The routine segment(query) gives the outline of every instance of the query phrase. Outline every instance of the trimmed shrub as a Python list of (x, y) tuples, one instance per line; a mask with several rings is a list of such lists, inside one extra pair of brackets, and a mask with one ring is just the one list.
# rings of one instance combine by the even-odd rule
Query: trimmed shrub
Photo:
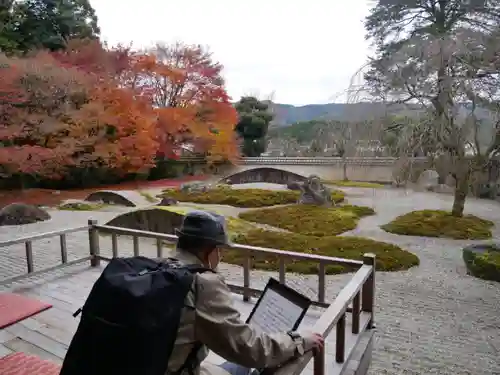
[[(240, 207), (254, 208), (278, 205), (296, 203), (299, 198), (299, 193), (295, 191), (282, 190), (284, 191), (259, 189), (229, 189), (225, 188), (217, 188), (204, 192), (182, 192), (176, 189), (170, 189), (164, 190), (160, 197), (162, 198), (167, 197), (175, 199), (181, 202), (189, 202), (207, 204), (219, 204)], [(340, 202), (344, 200), (344, 193), (339, 191), (332, 191), (332, 199), (336, 202)]]
[(439, 210), (422, 210), (420, 211), (413, 211), (403, 215), (399, 216), (389, 223), (381, 226), (382, 229), (390, 233), (405, 235), (448, 238), (455, 239), (487, 239), (492, 237), (491, 229), (495, 224), (488, 220), (482, 219), (473, 215), (465, 215), (461, 217), (452, 216), (450, 212)]
[[(392, 244), (356, 237), (322, 237), (306, 236), (299, 234), (254, 229), (245, 234), (241, 234), (233, 238), (235, 242), (241, 244), (319, 255), (361, 260), (365, 253), (374, 253), (376, 257), (376, 263), (377, 271), (398, 271), (408, 269), (419, 264), (419, 260), (417, 256)], [(305, 274), (318, 274), (318, 263), (299, 260), (286, 260), (286, 272), (293, 272)], [(277, 256), (269, 255), (254, 254), (252, 256), (252, 266), (257, 269), (273, 271), (279, 270), (279, 260)], [(231, 249), (223, 251), (223, 262), (239, 265), (243, 265), (245, 257), (244, 251)], [(356, 269), (346, 265), (327, 265), (326, 274), (336, 274), (354, 271)]]
[(293, 205), (289, 206), (255, 210), (240, 213), (239, 217), (245, 220), (274, 226), (292, 232), (310, 236), (332, 236), (340, 234), (349, 230), (355, 229), (360, 217), (374, 214), (374, 210), (369, 207), (347, 205), (338, 207), (329, 208), (310, 205)]
[(481, 279), (500, 282), (500, 248), (495, 245), (472, 245), (474, 246), (467, 247), (463, 249), (463, 258), (468, 271), (472, 275)]

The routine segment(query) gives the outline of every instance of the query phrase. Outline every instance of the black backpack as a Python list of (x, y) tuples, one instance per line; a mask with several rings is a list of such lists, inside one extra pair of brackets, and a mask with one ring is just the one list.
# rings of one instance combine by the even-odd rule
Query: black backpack
[[(194, 274), (210, 270), (199, 266), (183, 266), (173, 260), (162, 262), (139, 256), (130, 258), (113, 258), (95, 283), (83, 307), (74, 314), (75, 318), (81, 311), (81, 320), (64, 359), (60, 375), (164, 375), (173, 349), (186, 296), (192, 285)], [(179, 372), (191, 366), (201, 345), (196, 345), (185, 364)]]

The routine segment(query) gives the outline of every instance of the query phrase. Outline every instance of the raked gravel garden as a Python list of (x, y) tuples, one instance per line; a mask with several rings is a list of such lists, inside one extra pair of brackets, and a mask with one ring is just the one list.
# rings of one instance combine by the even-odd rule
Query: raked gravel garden
[[(468, 275), (462, 256), (462, 248), (470, 244), (500, 241), (500, 204), (489, 200), (467, 199), (466, 215), (459, 224), (442, 211), (451, 209), (452, 197), (428, 192), (413, 192), (400, 189), (341, 186), (333, 190), (332, 197), (339, 205), (330, 209), (295, 204), (297, 194), (279, 185), (258, 183), (214, 190), (203, 194), (189, 194), (178, 191), (163, 192), (181, 202), (172, 210), (209, 209), (226, 216), (233, 241), (240, 243), (359, 259), (365, 251), (377, 254), (377, 306), (376, 315), (377, 333), (370, 374), (420, 374), (487, 375), (500, 374), (500, 283)], [(61, 210), (54, 207), (49, 209), (51, 220), (28, 225), (0, 227), (0, 241), (72, 226), (83, 225), (91, 218), (106, 223), (121, 213), (137, 209), (103, 205), (85, 210)], [(317, 278), (315, 264), (291, 263), (287, 265), (287, 281), (304, 293), (315, 296), (317, 292)], [(24, 245), (1, 248), (0, 280), (24, 272)], [(59, 242), (58, 237), (33, 243), (36, 268), (58, 264)], [(330, 267), (327, 271), (327, 300), (331, 301), (351, 277), (350, 270), (342, 267)], [(231, 250), (224, 255), (227, 263), (221, 264), (220, 271), (232, 283), (242, 283), (241, 255)], [(271, 258), (258, 258), (253, 261), (252, 283), (264, 284), (270, 275), (276, 276), (277, 262)], [(88, 239), (86, 231), (68, 235), (67, 242), (69, 258), (82, 257), (88, 250)], [(129, 255), (133, 252), (131, 238), (119, 238), (120, 255)], [(154, 256), (156, 249), (151, 241), (141, 240), (141, 254)], [(101, 252), (107, 255), (111, 252), (110, 237), (101, 236)], [(151, 190), (148, 194), (155, 196), (161, 191)]]

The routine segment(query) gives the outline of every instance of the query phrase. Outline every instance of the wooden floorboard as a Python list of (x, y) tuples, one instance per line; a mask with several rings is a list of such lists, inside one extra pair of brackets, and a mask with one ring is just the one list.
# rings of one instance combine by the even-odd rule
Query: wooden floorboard
[[(37, 315), (0, 331), (0, 357), (15, 352), (25, 352), (56, 363), (61, 363), (80, 319), (71, 316), (75, 311), (82, 306), (93, 284), (103, 268), (96, 269), (89, 269), (66, 276), (48, 279), (46, 283), (38, 283), (32, 287), (24, 285), (20, 288), (14, 288), (9, 291), (32, 297), (53, 304), (52, 308)], [(240, 312), (243, 320), (251, 311), (256, 300), (249, 302), (244, 302), (241, 296), (235, 295), (234, 300), (235, 306)], [(335, 343), (335, 336), (333, 332), (327, 340), (326, 351), (327, 370), (334, 363)], [(312, 326), (320, 316), (320, 311), (313, 310), (304, 318), (302, 328)], [(208, 360), (216, 365), (224, 360), (212, 353)], [(302, 374), (312, 374), (312, 368), (310, 364)], [(346, 328), (350, 330), (350, 323)], [(347, 321), (350, 322), (350, 315)], [(349, 337), (346, 338), (349, 344)]]

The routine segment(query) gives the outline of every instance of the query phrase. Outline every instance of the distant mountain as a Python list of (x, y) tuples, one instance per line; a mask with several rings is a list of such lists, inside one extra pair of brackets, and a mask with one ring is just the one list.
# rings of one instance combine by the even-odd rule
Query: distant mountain
[[(401, 105), (399, 106), (393, 105), (388, 108), (382, 103), (346, 103), (314, 104), (302, 106), (296, 106), (269, 102), (270, 107), (275, 115), (275, 117), (270, 127), (268, 135), (270, 138), (281, 139), (295, 138), (300, 143), (305, 142), (309, 142), (316, 136), (318, 128), (329, 127), (322, 120), (332, 120), (353, 122), (367, 120), (375, 120), (387, 114), (387, 110), (393, 114), (404, 115), (412, 117), (418, 114), (422, 107), (416, 106)], [(479, 108), (476, 111), (477, 118), (483, 122), (479, 129), (478, 136), (481, 146), (489, 145), (495, 133), (492, 114), (487, 110)], [(462, 104), (459, 108), (459, 116), (464, 120), (469, 113), (470, 109), (467, 104)]]
[[(327, 119), (343, 121), (358, 121), (375, 119), (387, 114), (388, 107), (383, 103), (372, 102), (313, 104), (302, 106), (298, 106), (268, 102), (269, 105), (275, 116), (275, 117), (270, 127), (279, 127), (288, 126), (298, 122)], [(408, 115), (415, 114), (422, 109), (418, 105), (391, 105), (388, 110), (393, 114)], [(487, 111), (479, 108), (475, 114), (481, 119), (487, 119), (489, 116)], [(462, 116), (466, 116), (467, 112), (465, 104), (460, 111)]]
[[(296, 106), (269, 102), (270, 107), (273, 112), (275, 117), (271, 125), (280, 127), (290, 125), (297, 122), (326, 119), (333, 119), (338, 120), (353, 121), (371, 119), (384, 115), (386, 108), (383, 103), (374, 103), (364, 102), (348, 104), (344, 103), (313, 104), (302, 106)], [(394, 112), (407, 111), (407, 107), (399, 107), (401, 108), (391, 107)]]

